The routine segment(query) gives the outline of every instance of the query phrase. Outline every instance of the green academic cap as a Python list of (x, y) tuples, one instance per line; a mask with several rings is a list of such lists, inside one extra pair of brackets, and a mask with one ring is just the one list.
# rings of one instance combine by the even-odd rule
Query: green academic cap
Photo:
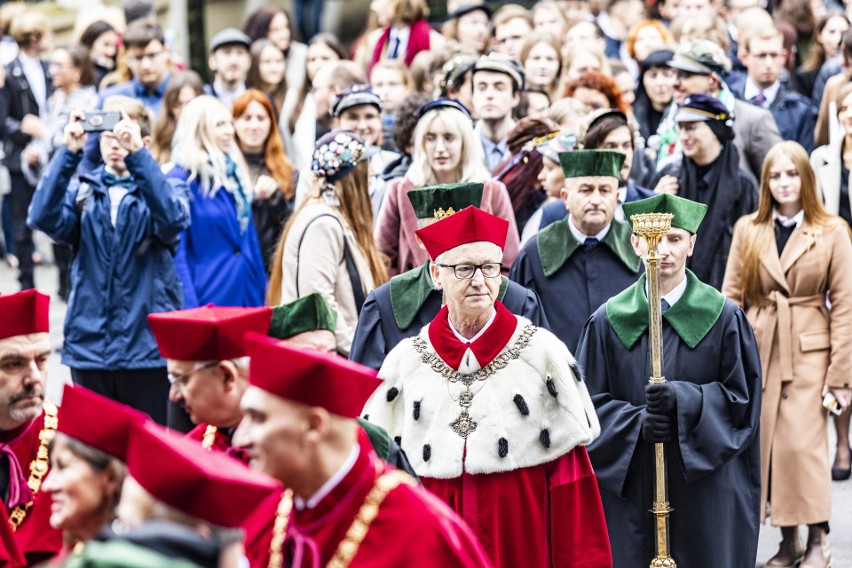
[(686, 230), (692, 234), (696, 233), (707, 210), (707, 205), (673, 195), (663, 193), (650, 198), (631, 202), (625, 202), (622, 206), (625, 218), (630, 219), (631, 215), (651, 213), (670, 213), (674, 215), (670, 226)]
[(279, 339), (287, 339), (299, 334), (316, 330), (327, 330), (335, 333), (337, 315), (320, 293), (313, 293), (287, 304), (279, 306), (273, 308), (268, 331), (269, 336)]
[(619, 178), (625, 156), (621, 153), (609, 150), (575, 150), (558, 154), (565, 179), (581, 177), (603, 176)]
[(470, 206), (479, 207), (481, 203), (484, 183), (456, 183), (409, 190), (407, 196), (413, 208), (418, 219), (440, 218), (459, 211)]

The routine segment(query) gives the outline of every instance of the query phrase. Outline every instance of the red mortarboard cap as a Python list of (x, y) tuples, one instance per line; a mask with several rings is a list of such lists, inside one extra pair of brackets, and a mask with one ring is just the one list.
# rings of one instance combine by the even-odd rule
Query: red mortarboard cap
[(464, 244), (481, 241), (490, 242), (503, 249), (505, 244), (509, 225), (508, 221), (483, 211), (473, 206), (469, 206), (461, 211), (416, 231), (416, 233), (433, 261), (439, 255), (451, 249)]
[(258, 388), (285, 399), (311, 406), (323, 407), (331, 413), (349, 418), (359, 416), (368, 398), (382, 382), (376, 375), (376, 371), (332, 354), (326, 354), (314, 350), (292, 346), (268, 337), (253, 333), (246, 336), (246, 347), (251, 360), (249, 367), (249, 382)]
[[(67, 435), (123, 461), (127, 461), (127, 451), (131, 428), (135, 424), (144, 422), (149, 419), (145, 414), (125, 405), (116, 402), (83, 387), (66, 384), (63, 392), (62, 405), (59, 412), (57, 431)], [(97, 427), (93, 427), (93, 422), (97, 422)]]
[(251, 331), (267, 334), (272, 313), (272, 309), (268, 307), (250, 308), (234, 307), (217, 307), (210, 306), (148, 315), (148, 321), (163, 356), (169, 359), (187, 361), (201, 361), (235, 359), (246, 355), (243, 339), (245, 333)]
[(49, 296), (32, 289), (18, 293), (9, 295), (0, 295), (0, 339), (43, 332), (49, 332)]
[(267, 476), (251, 469), (227, 454), (207, 451), (195, 442), (169, 433), (161, 427), (149, 421), (134, 426), (131, 431), (127, 462), (128, 472), (147, 492), (160, 501), (193, 517), (220, 527), (234, 528), (242, 525), (260, 503), (271, 495), (281, 491), (280, 484)]

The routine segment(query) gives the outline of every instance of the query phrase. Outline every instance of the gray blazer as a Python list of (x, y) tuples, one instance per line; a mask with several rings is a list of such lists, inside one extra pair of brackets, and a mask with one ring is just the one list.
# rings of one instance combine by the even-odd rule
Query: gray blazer
[(749, 169), (757, 179), (760, 179), (761, 170), (765, 156), (772, 147), (783, 140), (775, 120), (770, 111), (736, 98), (734, 109), (735, 120), (733, 126), (735, 137), (733, 141), (739, 152), (740, 157), (746, 161)]

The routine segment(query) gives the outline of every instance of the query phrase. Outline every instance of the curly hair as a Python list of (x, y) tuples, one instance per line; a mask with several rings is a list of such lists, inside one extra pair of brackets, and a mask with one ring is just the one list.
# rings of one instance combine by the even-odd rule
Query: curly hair
[(626, 114), (629, 110), (624, 100), (622, 91), (616, 84), (612, 78), (597, 71), (588, 71), (576, 79), (569, 82), (566, 85), (563, 97), (573, 97), (577, 89), (584, 88), (598, 91), (606, 97), (609, 103), (609, 108), (617, 109)]

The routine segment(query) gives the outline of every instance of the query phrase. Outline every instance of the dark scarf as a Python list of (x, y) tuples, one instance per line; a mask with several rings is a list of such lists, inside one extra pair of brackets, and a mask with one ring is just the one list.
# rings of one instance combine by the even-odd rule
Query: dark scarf
[(729, 141), (724, 144), (720, 154), (715, 161), (707, 166), (701, 167), (688, 157), (684, 156), (680, 173), (678, 179), (680, 188), (678, 196), (706, 204), (709, 209), (697, 232), (697, 244), (688, 265), (702, 282), (709, 282), (717, 252), (717, 248), (724, 242), (723, 238), (731, 228), (731, 212), (739, 192), (739, 158), (735, 146)]

